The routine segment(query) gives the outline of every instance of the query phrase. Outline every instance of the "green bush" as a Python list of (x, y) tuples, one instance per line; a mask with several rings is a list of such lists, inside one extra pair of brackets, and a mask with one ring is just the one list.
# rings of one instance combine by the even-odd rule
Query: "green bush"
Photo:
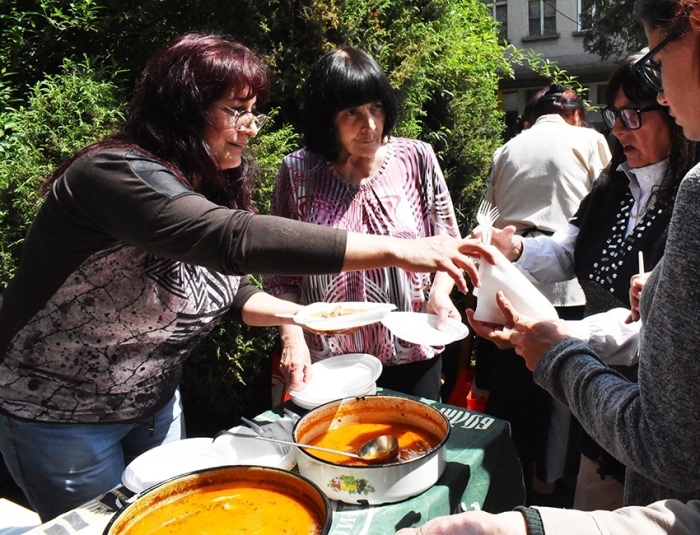
[(42, 201), (39, 189), (45, 178), (51, 175), (56, 166), (69, 157), (79, 148), (110, 133), (122, 116), (119, 92), (115, 83), (107, 79), (104, 71), (95, 68), (88, 60), (78, 64), (66, 58), (63, 64), (63, 74), (48, 76), (32, 88), (26, 104), (15, 109), (7, 107), (0, 117), (3, 128), (0, 148), (2, 155), (0, 162), (0, 234), (3, 238), (0, 253), (0, 287), (4, 287), (15, 272), (24, 235)]
[(249, 143), (254, 161), (254, 171), (256, 175), (256, 185), (253, 194), (253, 200), (260, 213), (269, 214), (272, 191), (277, 173), (284, 156), (296, 150), (299, 146), (300, 137), (289, 124), (283, 124), (280, 128), (274, 129), (278, 110), (274, 110), (270, 113), (271, 119), (261, 134), (252, 139)]
[[(451, 190), (464, 233), (471, 225), (469, 216), (482, 190), (492, 154), (501, 141), (502, 125), (497, 96), (498, 77), (511, 72), (497, 39), (496, 25), (481, 0), (302, 0), (284, 3), (277, 0), (237, 0), (233, 2), (172, 0), (165, 11), (161, 0), (79, 0), (69, 5), (59, 0), (7, 0), (7, 9), (0, 14), (0, 64), (6, 70), (0, 71), (0, 233), (0, 289), (14, 273), (25, 231), (41, 200), (36, 189), (55, 166), (78, 148), (111, 132), (132, 92), (133, 81), (153, 52), (169, 38), (190, 30), (227, 32), (265, 56), (276, 76), (270, 105), (274, 119), (250, 145), (257, 162), (258, 182), (254, 200), (261, 213), (268, 213), (271, 188), (282, 157), (299, 147), (302, 113), (299, 92), (311, 64), (324, 52), (345, 43), (364, 48), (384, 67), (406, 106), (396, 134), (427, 140), (434, 145)], [(192, 429), (211, 423), (203, 432), (234, 423), (241, 414), (258, 412), (259, 403), (269, 402), (269, 359), (276, 340), (276, 330), (220, 325), (196, 350), (187, 363), (182, 383), (186, 406), (209, 418), (189, 418)], [(101, 68), (80, 57), (100, 51)]]

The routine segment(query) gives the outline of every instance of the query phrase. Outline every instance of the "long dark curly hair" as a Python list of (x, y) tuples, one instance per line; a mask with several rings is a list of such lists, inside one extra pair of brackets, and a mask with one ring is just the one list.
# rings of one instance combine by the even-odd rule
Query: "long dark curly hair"
[(137, 80), (135, 96), (128, 110), (124, 124), (114, 136), (84, 148), (65, 162), (54, 172), (49, 183), (59, 177), (76, 158), (104, 147), (117, 146), (132, 148), (149, 155), (167, 167), (184, 183), (213, 202), (228, 207), (254, 211), (251, 200), (253, 178), (249, 172), (249, 159), (244, 156), (242, 165), (236, 169), (220, 170), (203, 136), (206, 125), (212, 121), (209, 112), (213, 103), (230, 95), (247, 91), (247, 98), (257, 97), (258, 102), (264, 102), (270, 94), (268, 69), (262, 60), (245, 46), (224, 35), (187, 33), (169, 42), (152, 57)]

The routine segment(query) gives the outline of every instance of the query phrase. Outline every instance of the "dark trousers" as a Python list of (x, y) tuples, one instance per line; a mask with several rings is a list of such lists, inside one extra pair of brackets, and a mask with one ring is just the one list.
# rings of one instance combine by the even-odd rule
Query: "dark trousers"
[[(541, 481), (551, 483), (571, 471), (575, 474), (578, 454), (573, 446), (576, 422), (567, 408), (552, 398), (549, 393), (534, 383), (531, 371), (527, 369), (524, 359), (512, 350), (500, 350), (490, 341), (478, 338), (475, 343), (476, 365), (476, 386), (490, 391), (485, 413), (507, 421), (511, 424), (511, 435), (521, 461), (527, 481), (531, 475), (534, 466), (536, 477)], [(580, 319), (583, 313), (583, 307), (563, 307), (557, 309), (561, 319)]]
[(417, 362), (393, 366), (384, 366), (382, 373), (377, 382), (378, 387), (386, 388), (400, 392), (436, 401), (440, 400), (442, 364), (442, 358), (440, 354), (431, 359)]

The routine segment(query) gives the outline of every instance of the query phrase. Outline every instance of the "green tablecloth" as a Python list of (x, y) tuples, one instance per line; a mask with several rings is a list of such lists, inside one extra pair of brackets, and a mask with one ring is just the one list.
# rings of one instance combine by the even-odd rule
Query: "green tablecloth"
[[(519, 461), (510, 437), (508, 423), (485, 415), (454, 406), (422, 400), (440, 409), (450, 422), (451, 432), (447, 444), (445, 472), (435, 485), (420, 495), (402, 502), (378, 506), (357, 506), (333, 501), (334, 513), (330, 535), (393, 535), (397, 529), (421, 525), (431, 518), (465, 510), (481, 509), (491, 512), (507, 511), (524, 502), (524, 489)], [(122, 486), (82, 506), (30, 531), (26, 535), (100, 535), (112, 515), (133, 493)], [(281, 406), (278, 411), (268, 411), (255, 418), (260, 424), (280, 419)], [(288, 403), (287, 407), (300, 414), (307, 412)], [(390, 395), (403, 395), (385, 389), (382, 393)]]
[[(436, 484), (420, 495), (398, 503), (376, 506), (362, 506), (333, 501), (334, 513), (330, 535), (392, 535), (397, 529), (421, 525), (432, 518), (466, 510), (482, 509), (494, 513), (510, 510), (524, 503), (525, 495), (522, 472), (515, 448), (510, 437), (508, 423), (468, 409), (422, 399), (422, 401), (439, 409), (447, 418), (452, 426), (447, 445), (445, 471)], [(258, 422), (273, 421), (278, 417), (276, 411), (268, 411), (257, 418)], [(287, 407), (300, 414), (307, 412), (289, 403)], [(379, 392), (389, 395), (403, 395), (389, 390)]]

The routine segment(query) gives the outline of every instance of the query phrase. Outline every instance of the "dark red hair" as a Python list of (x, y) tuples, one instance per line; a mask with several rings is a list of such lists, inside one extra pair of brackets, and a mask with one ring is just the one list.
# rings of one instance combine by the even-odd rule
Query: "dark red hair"
[(112, 143), (130, 146), (143, 150), (163, 163), (192, 188), (218, 204), (234, 208), (252, 209), (251, 196), (252, 178), (248, 176), (246, 158), (240, 168), (224, 171), (219, 170), (203, 138), (204, 129), (210, 118), (207, 112), (216, 101), (246, 91), (249, 98), (256, 97), (260, 103), (267, 99), (270, 88), (267, 67), (261, 59), (245, 46), (222, 35), (189, 33), (170, 41), (152, 57), (137, 80), (136, 93), (121, 131), (111, 139), (88, 148), (80, 153)]

